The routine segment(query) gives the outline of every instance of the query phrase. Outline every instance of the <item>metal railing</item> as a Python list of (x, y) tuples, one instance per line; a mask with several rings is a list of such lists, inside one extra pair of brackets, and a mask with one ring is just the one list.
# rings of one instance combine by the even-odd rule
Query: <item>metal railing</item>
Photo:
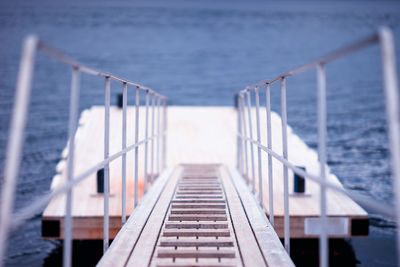
[[(28, 36), (24, 42), (18, 76), (15, 99), (13, 109), (7, 149), (2, 192), (0, 226), (0, 267), (4, 264), (10, 232), (15, 229), (41, 211), (51, 199), (63, 193), (66, 193), (66, 201), (64, 227), (63, 256), (63, 266), (71, 266), (72, 248), (72, 187), (100, 169), (104, 167), (104, 200), (103, 251), (107, 250), (109, 243), (109, 187), (110, 171), (109, 164), (117, 158), (122, 157), (122, 226), (126, 220), (126, 154), (134, 149), (134, 207), (138, 205), (138, 183), (139, 175), (138, 171), (139, 165), (138, 161), (139, 147), (143, 144), (145, 148), (144, 163), (144, 194), (147, 190), (148, 183), (152, 184), (155, 178), (155, 169), (158, 174), (166, 167), (166, 142), (167, 98), (151, 89), (107, 73), (101, 72), (85, 66), (71, 59), (40, 40), (35, 36)], [(26, 207), (14, 213), (13, 208), (15, 196), (15, 188), (22, 156), (23, 138), (26, 124), (34, 70), (35, 56), (38, 51), (51, 57), (72, 68), (70, 95), (68, 139), (68, 154), (66, 174), (67, 179), (65, 184), (37, 199)], [(77, 176), (73, 176), (74, 166), (75, 140), (79, 111), (80, 79), (81, 73), (102, 77), (105, 81), (104, 92), (104, 111), (104, 159)], [(109, 150), (110, 132), (110, 79), (122, 83), (122, 147), (120, 151), (110, 156)], [(135, 118), (134, 143), (127, 147), (127, 97), (128, 85), (135, 90)], [(145, 92), (145, 136), (144, 140), (139, 140), (139, 118), (140, 92)], [(151, 109), (151, 126), (149, 122), (149, 109)], [(148, 170), (148, 159), (152, 168)], [(152, 150), (148, 151), (149, 142)], [(149, 136), (149, 127), (151, 127), (151, 133)], [(149, 101), (151, 97), (151, 108)], [(161, 117), (161, 107), (163, 112)], [(151, 178), (148, 182), (149, 174)]]
[[(262, 81), (241, 91), (238, 96), (238, 148), (237, 167), (249, 185), (249, 150), (250, 152), (252, 178), (251, 188), (255, 193), (255, 159), (253, 145), (257, 147), (258, 167), (258, 181), (259, 187), (258, 191), (259, 203), (263, 207), (262, 151), (268, 154), (268, 174), (269, 218), (272, 225), (274, 225), (274, 214), (272, 158), (281, 162), (283, 167), (284, 197), (284, 245), (289, 254), (290, 250), (290, 227), (288, 170), (305, 178), (320, 184), (320, 223), (321, 227), (319, 241), (319, 263), (321, 267), (328, 266), (328, 237), (327, 230), (326, 193), (328, 188), (350, 196), (344, 188), (326, 179), (326, 142), (327, 128), (326, 87), (325, 64), (375, 44), (380, 44), (383, 75), (383, 82), (386, 104), (386, 112), (390, 145), (391, 165), (396, 202), (395, 207), (377, 205), (374, 201), (359, 197), (351, 193), (351, 197), (372, 209), (377, 210), (382, 214), (392, 217), (394, 209), (396, 212), (398, 230), (400, 226), (400, 134), (398, 82), (396, 70), (394, 42), (391, 30), (382, 27), (378, 32), (320, 59), (279, 75), (270, 80)], [(286, 79), (291, 76), (315, 68), (317, 73), (318, 105), (317, 109), (318, 117), (318, 141), (319, 175), (314, 175), (299, 168), (288, 160), (287, 114), (286, 97)], [(282, 155), (272, 150), (271, 106), (270, 97), (271, 90), (270, 85), (276, 82), (280, 82), (280, 88)], [(260, 118), (259, 89), (265, 86), (266, 103), (265, 107), (266, 111), (267, 145), (262, 145), (260, 130)], [(253, 131), (251, 111), (252, 107), (251, 94), (255, 96), (256, 127), (257, 139), (253, 138)], [(400, 234), (397, 230), (397, 254), (400, 258)], [(247, 105), (248, 123), (246, 119), (246, 107)]]

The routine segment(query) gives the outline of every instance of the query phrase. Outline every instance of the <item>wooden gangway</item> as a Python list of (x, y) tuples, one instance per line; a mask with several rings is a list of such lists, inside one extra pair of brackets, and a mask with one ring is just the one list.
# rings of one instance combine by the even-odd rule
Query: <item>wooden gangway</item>
[(265, 215), (259, 207), (248, 188), (236, 172), (231, 172), (225, 165), (211, 164), (184, 164), (168, 170), (158, 179), (119, 233), (97, 266), (294, 266)]

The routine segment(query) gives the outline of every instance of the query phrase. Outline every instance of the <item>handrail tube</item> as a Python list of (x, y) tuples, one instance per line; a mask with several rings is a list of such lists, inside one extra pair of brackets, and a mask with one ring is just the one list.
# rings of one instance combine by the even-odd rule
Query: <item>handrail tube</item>
[[(72, 72), (71, 82), (70, 97), (69, 115), (68, 144), (69, 154), (67, 164), (67, 169), (66, 176), (68, 182), (73, 179), (75, 148), (75, 135), (77, 127), (79, 107), (80, 81), (80, 73), (78, 68), (74, 68)], [(65, 208), (66, 210), (64, 222), (65, 224), (64, 230), (63, 253), (63, 265), (68, 267), (72, 265), (71, 259), (72, 253), (72, 207), (71, 203), (72, 199), (72, 189), (68, 189), (66, 193), (66, 199)]]
[[(283, 163), (284, 190), (284, 245), (289, 255), (290, 255), (290, 226), (289, 205), (289, 187), (288, 174), (288, 170), (287, 166)], [(282, 77), (280, 82), (281, 100), (281, 114), (282, 120), (281, 118), (282, 138), (282, 148), (283, 158), (288, 159), (287, 133), (287, 116), (286, 93), (286, 78)]]
[[(262, 168), (262, 159), (261, 150), (258, 146), (257, 148), (258, 160), (258, 173), (259, 193), (258, 191), (259, 197), (259, 202), (262, 209), (263, 207), (263, 197)], [(259, 100), (259, 90), (257, 87), (255, 90), (255, 94), (256, 114), (256, 123), (257, 137), (257, 141), (261, 143), (261, 137), (260, 122), (259, 105), (260, 107)]]
[[(151, 142), (151, 154), (150, 158), (151, 158), (150, 172), (151, 174), (150, 179), (150, 183), (153, 184), (154, 180), (154, 141), (156, 140), (152, 139)], [(152, 115), (151, 120), (151, 135), (153, 136), (155, 135), (154, 128), (154, 124), (155, 106), (154, 108), (155, 102), (155, 96), (156, 95), (152, 94), (151, 110)]]
[(384, 85), (384, 92), (386, 104), (386, 113), (388, 125), (388, 134), (390, 142), (391, 166), (393, 177), (393, 188), (396, 201), (397, 231), (397, 254), (398, 264), (400, 264), (400, 184), (400, 129), (399, 106), (398, 82), (396, 66), (396, 61), (393, 35), (389, 29), (385, 28), (381, 28), (379, 32), (379, 38), (381, 46), (382, 70)]
[(162, 155), (162, 161), (163, 161), (162, 165), (163, 169), (165, 169), (167, 165), (166, 161), (167, 143), (166, 144), (167, 140), (167, 99), (163, 99), (163, 132), (162, 136), (163, 140)]
[(244, 138), (256, 145), (279, 161), (284, 164), (295, 173), (305, 178), (317, 183), (324, 184), (327, 189), (331, 189), (346, 195), (356, 200), (366, 206), (371, 210), (375, 211), (379, 211), (379, 213), (390, 218), (393, 218), (393, 213), (394, 207), (387, 204), (382, 207), (377, 205), (372, 201), (368, 201), (361, 195), (354, 193), (350, 193), (341, 186), (331, 182), (326, 181), (322, 181), (319, 176), (314, 175), (300, 169), (293, 164), (286, 160), (281, 156), (272, 150), (258, 142), (254, 140), (250, 140), (249, 138)]
[[(104, 210), (103, 233), (103, 253), (108, 249), (109, 243), (109, 200), (110, 184), (109, 173), (110, 171), (108, 162), (104, 167)], [(104, 94), (105, 100), (105, 110), (104, 131), (104, 159), (108, 158), (109, 156), (110, 120), (110, 81), (109, 77), (105, 77), (105, 90)]]
[[(138, 203), (138, 155), (139, 149), (138, 151), (138, 146), (135, 147), (134, 158), (134, 165), (135, 163), (134, 170), (134, 206), (136, 209), (136, 207)], [(139, 114), (140, 94), (139, 87), (136, 87), (136, 92), (135, 103), (136, 101), (135, 108), (135, 143), (139, 142), (138, 141), (139, 135)]]
[(58, 188), (41, 197), (36, 200), (28, 207), (23, 208), (18, 212), (12, 215), (12, 217), (15, 217), (14, 222), (11, 229), (12, 231), (17, 228), (36, 214), (53, 198), (63, 193), (64, 193), (78, 183), (88, 178), (91, 173), (93, 173), (102, 168), (108, 163), (110, 163), (122, 155), (139, 146), (145, 143), (146, 140), (143, 140), (135, 144), (127, 147), (127, 148), (116, 153), (104, 160), (98, 163), (75, 178), (69, 182)]
[(9, 235), (9, 231), (11, 227), (11, 217), (9, 216), (13, 211), (15, 195), (15, 188), (23, 151), (24, 135), (24, 131), (26, 127), (26, 119), (29, 107), (28, 103), (31, 94), (32, 82), (34, 67), (34, 59), (36, 55), (38, 40), (36, 36), (28, 36), (24, 41), (18, 74), (14, 105), (13, 108), (9, 134), (9, 141), (7, 145), (6, 152), (7, 156), (5, 160), (3, 184), (0, 207), (0, 267), (3, 266), (5, 259), (5, 254), (7, 250), (7, 242)]
[[(133, 149), (137, 150), (140, 145), (150, 140), (159, 139), (161, 134), (160, 132), (139, 142), (137, 137), (134, 144), (126, 148), (126, 132), (127, 84), (135, 86), (137, 93), (141, 90), (146, 90), (150, 92), (165, 104), (165, 116), (167, 98), (151, 89), (106, 73), (97, 71), (81, 64), (41, 41), (35, 36), (28, 36), (24, 41), (17, 83), (16, 94), (12, 115), (4, 176), (4, 185), (2, 189), (2, 193), (0, 224), (0, 267), (3, 266), (9, 233), (38, 213), (50, 200), (62, 193), (66, 194), (64, 229), (63, 266), (71, 266), (72, 238), (72, 187), (86, 178), (92, 173), (104, 166), (104, 185), (105, 189), (104, 196), (104, 233), (103, 248), (107, 250), (109, 237), (109, 218), (108, 207), (109, 185), (109, 163), (122, 155), (123, 166), (122, 197), (122, 225), (126, 219), (126, 174), (126, 160), (126, 153)], [(22, 155), (22, 148), (24, 141), (23, 134), (26, 126), (28, 105), (30, 98), (34, 66), (37, 50), (73, 68), (70, 93), (69, 124), (69, 134), (67, 167), (66, 174), (67, 181), (64, 185), (37, 199), (30, 205), (13, 213), (13, 207), (16, 181)], [(105, 97), (104, 160), (72, 179), (73, 172), (75, 143), (74, 139), (77, 128), (79, 105), (79, 73), (84, 73), (105, 78)], [(109, 157), (110, 97), (110, 79), (118, 81), (123, 83), (123, 89), (122, 150)], [(135, 191), (138, 187), (136, 177)], [(10, 223), (10, 218), (13, 218), (13, 224)]]
[[(125, 224), (126, 220), (126, 153), (122, 154), (122, 201), (121, 199), (122, 205), (121, 223), (122, 227)], [(123, 107), (122, 122), (122, 149), (126, 149), (127, 135), (127, 84), (123, 82), (123, 99), (122, 103)]]
[(245, 92), (260, 86), (267, 84), (271, 84), (283, 78), (299, 73), (306, 71), (315, 67), (321, 64), (325, 64), (332, 61), (345, 56), (361, 49), (379, 41), (380, 39), (380, 35), (376, 33), (371, 35), (354, 43), (327, 55), (312, 62), (283, 73), (270, 80), (264, 80), (257, 83), (253, 85), (248, 86), (240, 92)]
[(144, 91), (148, 90), (153, 93), (162, 98), (166, 99), (167, 97), (160, 94), (151, 89), (133, 82), (118, 77), (108, 73), (102, 72), (86, 66), (70, 58), (54, 48), (40, 40), (38, 41), (37, 49), (53, 58), (58, 60), (63, 63), (69, 65), (74, 68), (79, 68), (81, 72), (95, 76), (108, 77), (113, 80), (133, 86), (138, 88)]
[[(273, 174), (272, 167), (273, 169), (272, 161), (272, 157), (268, 152), (268, 175), (269, 197), (269, 219), (272, 226), (274, 226), (274, 212), (273, 181)], [(269, 83), (266, 86), (266, 107), (267, 129), (267, 143), (268, 149), (272, 150), (272, 137), (271, 116), (271, 111), (270, 92), (271, 92)]]
[(248, 158), (248, 154), (247, 139), (246, 141), (247, 135), (247, 129), (245, 117), (244, 112), (244, 99), (243, 94), (241, 94), (239, 95), (240, 111), (242, 122), (243, 127), (242, 128), (244, 137), (244, 146), (245, 164), (245, 172), (246, 170), (245, 176), (247, 177), (245, 177), (247, 185), (249, 184), (249, 175)]
[[(145, 150), (144, 154), (145, 159), (144, 168), (144, 192), (147, 192), (148, 180), (148, 142), (146, 142), (145, 145)], [(148, 122), (149, 96), (149, 92), (147, 89), (146, 93), (145, 100), (146, 109), (145, 107), (145, 137), (147, 140), (148, 136)]]
[[(249, 136), (252, 140), (253, 138), (253, 129), (252, 125), (251, 108), (251, 96), (249, 90), (247, 93), (246, 91), (247, 101), (247, 106), (248, 118)], [(254, 149), (253, 144), (250, 144), (251, 161), (252, 173), (252, 192), (255, 193), (255, 170), (254, 153)]]
[[(324, 66), (321, 64), (317, 66), (317, 77), (318, 113), (318, 150), (320, 170), (320, 179), (324, 181), (326, 180), (326, 172), (325, 168), (326, 164), (326, 143), (327, 127), (326, 122), (327, 118), (326, 101), (326, 78)], [(324, 184), (320, 184), (320, 210), (321, 214), (320, 219), (321, 231), (319, 245), (319, 250), (320, 254), (319, 261), (319, 266), (324, 267), (328, 266), (328, 254), (329, 249), (327, 231), (327, 217), (326, 188)]]
[(160, 110), (161, 100), (159, 97), (157, 100), (157, 140), (157, 146), (156, 153), (157, 157), (156, 162), (157, 162), (156, 167), (157, 165), (157, 172), (159, 176), (160, 174), (160, 137), (161, 139), (160, 130), (161, 132), (160, 123)]

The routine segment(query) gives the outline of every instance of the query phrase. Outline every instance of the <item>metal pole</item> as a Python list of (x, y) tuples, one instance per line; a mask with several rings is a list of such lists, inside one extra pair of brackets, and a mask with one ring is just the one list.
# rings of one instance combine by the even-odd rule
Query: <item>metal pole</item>
[[(261, 150), (260, 146), (257, 146), (258, 150), (258, 165), (259, 185), (259, 198), (260, 206), (263, 207), (263, 197), (262, 178), (262, 165)], [(255, 94), (256, 112), (256, 116), (257, 136), (257, 140), (261, 145), (261, 140), (260, 123), (259, 104), (259, 90), (257, 86), (255, 89)]]
[(6, 250), (7, 252), (7, 245), (11, 223), (13, 208), (15, 193), (15, 189), (22, 155), (22, 151), (24, 140), (24, 132), (26, 125), (26, 121), (29, 105), (28, 105), (30, 97), (35, 58), (38, 40), (35, 36), (29, 36), (24, 41), (17, 82), (15, 97), (11, 121), (5, 162), (4, 177), (1, 197), (0, 208), (0, 266), (4, 265)]
[[(252, 121), (251, 116), (251, 96), (249, 91), (247, 91), (247, 106), (248, 112), (249, 130), (249, 136), (251, 140), (254, 140), (253, 137)], [(255, 171), (254, 152), (254, 147), (253, 143), (250, 143), (251, 162), (252, 172), (252, 189), (253, 195), (255, 192)]]
[[(122, 149), (126, 149), (127, 131), (127, 83), (123, 82), (123, 105), (122, 132)], [(126, 154), (125, 152), (122, 156), (122, 222), (121, 220), (123, 226), (124, 225), (126, 221)]]
[[(103, 253), (108, 249), (109, 243), (109, 162), (104, 167), (104, 214), (103, 237)], [(110, 81), (109, 77), (105, 77), (105, 114), (104, 137), (104, 159), (107, 159), (109, 156), (109, 141), (110, 119)]]
[(157, 147), (156, 151), (157, 159), (156, 157), (157, 174), (160, 175), (160, 136), (161, 138), (160, 131), (160, 109), (161, 101), (160, 97), (158, 97), (157, 102), (157, 138)]
[[(268, 173), (269, 195), (269, 219), (272, 226), (274, 226), (274, 202), (273, 181), (273, 173), (272, 156), (269, 152), (268, 155)], [(268, 149), (272, 150), (272, 141), (271, 120), (271, 112), (270, 91), (270, 86), (268, 83), (266, 86), (266, 99), (267, 131), (267, 143)]]
[(242, 132), (242, 128), (240, 114), (240, 110), (239, 95), (237, 95), (237, 108), (236, 106), (237, 116), (238, 133), (237, 144), (237, 154), (238, 152), (237, 159), (237, 169), (241, 172), (239, 173), (243, 174), (243, 154), (242, 147), (243, 143)]
[(244, 144), (245, 162), (245, 170), (246, 168), (245, 179), (248, 186), (249, 183), (249, 176), (248, 157), (248, 153), (247, 142), (248, 144), (247, 135), (246, 122), (245, 118), (244, 109), (244, 99), (243, 94), (240, 94), (239, 96), (240, 110), (241, 118), (243, 123), (242, 124)]
[(400, 264), (400, 184), (400, 127), (399, 108), (398, 81), (397, 77), (395, 49), (393, 36), (390, 30), (386, 28), (381, 28), (379, 32), (379, 36), (381, 48), (382, 62), (383, 77), (386, 107), (386, 113), (388, 124), (388, 131), (390, 143), (391, 162), (391, 166), (393, 178), (394, 190), (396, 201), (397, 231), (397, 250), (398, 264)]
[[(283, 163), (284, 185), (284, 244), (285, 248), (290, 256), (290, 233), (289, 200), (289, 195), (288, 174), (288, 170), (287, 166)], [(282, 126), (282, 135), (283, 155), (284, 159), (288, 159), (287, 135), (287, 117), (286, 94), (286, 81), (285, 77), (282, 77), (280, 86), (281, 92), (281, 112), (282, 120), (281, 118)]]
[[(135, 148), (135, 169), (134, 188), (134, 206), (136, 209), (136, 207), (138, 203), (138, 154), (139, 148), (137, 145)], [(136, 87), (136, 97), (135, 102), (136, 100), (135, 128), (135, 144), (139, 143), (138, 142), (139, 136), (139, 107), (140, 101), (139, 103), (140, 97), (140, 91), (139, 87)]]
[[(326, 124), (327, 113), (326, 106), (326, 79), (324, 66), (321, 64), (317, 66), (318, 97), (318, 148), (319, 152), (320, 174), (320, 179), (324, 182), (326, 181), (325, 165), (326, 161), (326, 131), (327, 133)], [(321, 183), (320, 186), (320, 206), (321, 216), (320, 220), (321, 230), (319, 244), (320, 255), (319, 260), (319, 266), (324, 267), (328, 267), (328, 240), (326, 228), (326, 224), (327, 220), (326, 216), (326, 187), (324, 183)]]
[(149, 96), (149, 90), (146, 90), (146, 98), (145, 102), (146, 106), (145, 113), (145, 156), (144, 173), (145, 177), (144, 178), (144, 190), (145, 194), (147, 192), (148, 180), (148, 114)]
[[(79, 106), (79, 93), (80, 73), (78, 68), (74, 68), (72, 73), (71, 84), (70, 99), (69, 122), (68, 138), (69, 142), (68, 145), (68, 149), (67, 174), (66, 172), (67, 181), (71, 181), (73, 179), (74, 163), (75, 135), (77, 126)], [(72, 187), (66, 191), (66, 211), (64, 223), (65, 223), (64, 228), (63, 253), (63, 266), (71, 266), (72, 252), (72, 223), (73, 225), (72, 216)]]
[(155, 102), (155, 95), (153, 91), (152, 96), (152, 115), (151, 122), (152, 126), (151, 141), (151, 180), (150, 178), (151, 185), (154, 181), (154, 137), (155, 133), (154, 128)]
[(163, 169), (165, 169), (167, 164), (166, 161), (167, 143), (167, 99), (164, 99), (163, 102), (164, 107), (163, 108), (163, 148), (162, 155)]

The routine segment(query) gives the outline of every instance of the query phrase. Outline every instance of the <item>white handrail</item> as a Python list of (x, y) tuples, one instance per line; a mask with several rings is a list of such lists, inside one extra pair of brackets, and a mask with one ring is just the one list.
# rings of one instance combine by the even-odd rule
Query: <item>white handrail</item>
[[(156, 158), (158, 163), (162, 152), (162, 170), (166, 168), (166, 142), (167, 98), (151, 89), (116, 76), (95, 70), (77, 62), (40, 40), (35, 36), (28, 36), (24, 42), (18, 77), (7, 150), (2, 193), (0, 225), (0, 267), (4, 264), (8, 238), (10, 233), (43, 209), (46, 204), (53, 198), (66, 192), (66, 211), (64, 225), (63, 266), (71, 266), (72, 244), (72, 187), (103, 167), (104, 169), (104, 230), (103, 245), (104, 251), (108, 248), (109, 236), (109, 213), (108, 209), (109, 193), (109, 163), (122, 156), (122, 225), (126, 220), (126, 153), (135, 149), (135, 191), (134, 202), (135, 208), (138, 202), (138, 150), (140, 145), (147, 144), (150, 140), (153, 144), (155, 139), (162, 143), (162, 149), (157, 148), (156, 155), (153, 151), (150, 158), (152, 164)], [(66, 175), (67, 179), (64, 185), (36, 199), (28, 206), (13, 214), (16, 181), (22, 156), (23, 139), (26, 123), (34, 69), (35, 58), (37, 50), (63, 63), (72, 67), (71, 94), (69, 112), (69, 128), (68, 132), (69, 138), (68, 147), (69, 151)], [(79, 107), (79, 90), (81, 73), (103, 77), (105, 81), (105, 111), (104, 144), (104, 159), (77, 176), (73, 178), (75, 144), (74, 140), (77, 127)], [(120, 151), (110, 156), (109, 151), (110, 104), (110, 79), (121, 82), (123, 86), (122, 91), (122, 147)], [(154, 115), (154, 103), (157, 103), (158, 112), (157, 119), (158, 125), (157, 133), (154, 132), (154, 122), (152, 134), (139, 141), (139, 103), (140, 90), (152, 95), (153, 103), (153, 119)], [(135, 143), (126, 147), (127, 125), (127, 93), (128, 85), (136, 88), (136, 110)], [(163, 104), (164, 115), (162, 119), (160, 112), (161, 104)], [(161, 119), (163, 128), (159, 129)], [(153, 167), (151, 177), (155, 176)], [(149, 123), (146, 119), (146, 129)], [(145, 166), (148, 159), (146, 155)]]
[[(389, 135), (391, 158), (391, 165), (395, 191), (396, 203), (397, 229), (400, 228), (400, 131), (398, 84), (396, 69), (394, 43), (391, 31), (383, 27), (376, 33), (372, 35), (317, 60), (281, 74), (270, 80), (265, 80), (241, 90), (238, 97), (238, 116), (240, 124), (238, 135), (239, 143), (243, 143), (243, 148), (237, 151), (243, 154), (236, 159), (243, 161), (236, 164), (248, 182), (248, 171), (244, 174), (243, 166), (248, 166), (247, 149), (246, 144), (254, 145), (268, 154), (269, 207), (271, 224), (273, 225), (274, 218), (273, 203), (272, 157), (281, 162), (284, 171), (284, 245), (289, 253), (290, 232), (289, 219), (290, 221), (288, 190), (288, 168), (295, 173), (320, 184), (321, 231), (320, 236), (320, 266), (328, 266), (328, 238), (326, 226), (326, 192), (328, 188), (350, 196), (365, 205), (387, 216), (392, 217), (393, 209), (390, 205), (380, 206), (373, 201), (350, 193), (343, 188), (326, 180), (326, 140), (327, 126), (326, 91), (325, 64), (374, 44), (379, 43), (381, 51), (387, 120), (389, 125)], [(314, 175), (300, 169), (288, 160), (287, 131), (286, 78), (316, 67), (317, 73), (318, 103), (318, 148), (320, 171), (319, 176)], [(255, 141), (251, 134), (247, 135), (246, 127), (251, 127), (251, 116), (248, 125), (244, 118), (244, 98), (250, 99), (250, 94), (253, 90), (257, 101), (259, 97), (259, 89), (262, 85), (266, 87), (267, 135), (267, 146), (262, 145), (258, 137)], [(272, 150), (271, 125), (270, 84), (279, 81), (281, 84), (281, 100), (282, 144), (282, 156)], [(400, 263), (400, 231), (397, 230), (397, 250), (398, 260)], [(256, 120), (259, 125), (259, 104), (256, 100)], [(248, 110), (252, 103), (248, 100)], [(253, 182), (255, 177), (253, 172)], [(260, 155), (258, 155), (260, 163)]]

